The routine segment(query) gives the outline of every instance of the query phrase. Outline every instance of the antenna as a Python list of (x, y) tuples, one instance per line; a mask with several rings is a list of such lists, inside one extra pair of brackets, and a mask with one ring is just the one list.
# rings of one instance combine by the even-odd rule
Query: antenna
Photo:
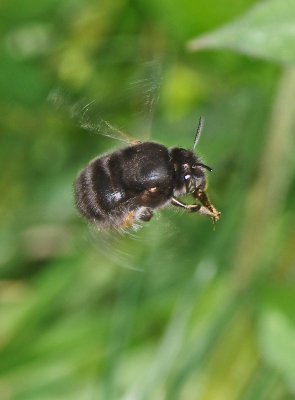
[(200, 136), (204, 121), (204, 120), (201, 116), (199, 120), (198, 126), (196, 134), (194, 141), (192, 150), (194, 151)]
[(196, 165), (200, 166), (206, 169), (211, 172), (212, 172), (212, 168), (205, 164), (201, 163), (197, 163)]

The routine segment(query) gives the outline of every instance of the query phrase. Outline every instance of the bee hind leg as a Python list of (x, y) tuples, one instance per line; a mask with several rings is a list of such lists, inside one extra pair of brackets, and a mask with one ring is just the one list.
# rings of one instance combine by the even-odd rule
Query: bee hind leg
[(119, 229), (121, 229), (123, 230), (130, 227), (134, 224), (135, 220), (135, 218), (134, 211), (130, 211), (125, 217), (121, 224), (120, 223)]

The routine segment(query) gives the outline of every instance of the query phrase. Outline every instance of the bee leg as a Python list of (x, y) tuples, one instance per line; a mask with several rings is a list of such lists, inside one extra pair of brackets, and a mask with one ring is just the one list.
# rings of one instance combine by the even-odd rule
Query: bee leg
[(135, 220), (134, 212), (132, 211), (128, 213), (125, 218), (123, 222), (120, 227), (122, 229), (128, 228), (132, 226)]
[(149, 208), (145, 208), (143, 212), (141, 214), (139, 218), (141, 220), (146, 222), (150, 221), (150, 220), (153, 216), (153, 211)]
[(181, 201), (174, 197), (172, 197), (171, 204), (175, 206), (183, 208), (190, 212), (199, 212), (201, 208), (201, 205), (199, 204), (187, 204)]
[(205, 207), (200, 205), (201, 204), (187, 204), (181, 201), (174, 197), (172, 197), (171, 204), (176, 206), (181, 207), (185, 209), (190, 212), (199, 212), (199, 213), (211, 216), (212, 218), (215, 217), (215, 214)]
[(217, 221), (221, 213), (217, 211), (213, 204), (210, 201), (205, 191), (197, 190), (193, 193), (193, 196), (201, 202), (203, 206), (212, 212)]
[(214, 230), (216, 226), (216, 222), (217, 222), (219, 218), (221, 213), (218, 211), (210, 201), (205, 191), (197, 189), (193, 192), (193, 196), (201, 202), (203, 206), (213, 214), (213, 217), (211, 214), (211, 217), (213, 222), (214, 228)]

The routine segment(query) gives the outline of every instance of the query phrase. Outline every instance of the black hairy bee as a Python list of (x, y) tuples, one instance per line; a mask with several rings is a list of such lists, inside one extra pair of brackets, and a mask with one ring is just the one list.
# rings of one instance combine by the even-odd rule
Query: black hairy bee
[[(75, 183), (75, 198), (77, 207), (81, 214), (91, 222), (103, 228), (114, 228), (121, 230), (130, 227), (135, 227), (138, 221), (148, 221), (152, 218), (154, 210), (170, 204), (183, 208), (190, 212), (197, 212), (208, 215), (213, 219), (214, 227), (220, 215), (212, 204), (206, 194), (207, 182), (205, 170), (211, 171), (211, 168), (204, 164), (194, 153), (202, 129), (202, 119), (200, 119), (192, 150), (188, 150), (178, 147), (168, 148), (161, 144), (149, 141), (143, 142), (133, 140), (129, 146), (95, 158), (80, 172)], [(186, 204), (177, 197), (188, 193), (201, 203), (197, 204)]]

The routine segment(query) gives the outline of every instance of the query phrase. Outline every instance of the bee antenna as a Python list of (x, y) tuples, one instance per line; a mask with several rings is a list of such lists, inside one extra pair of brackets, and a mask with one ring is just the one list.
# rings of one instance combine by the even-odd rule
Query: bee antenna
[(194, 151), (198, 141), (200, 137), (201, 131), (203, 126), (204, 120), (201, 115), (199, 121), (198, 126), (194, 141), (192, 150)]
[(197, 163), (196, 165), (200, 166), (206, 169), (211, 172), (212, 172), (212, 168), (205, 164), (201, 163)]

